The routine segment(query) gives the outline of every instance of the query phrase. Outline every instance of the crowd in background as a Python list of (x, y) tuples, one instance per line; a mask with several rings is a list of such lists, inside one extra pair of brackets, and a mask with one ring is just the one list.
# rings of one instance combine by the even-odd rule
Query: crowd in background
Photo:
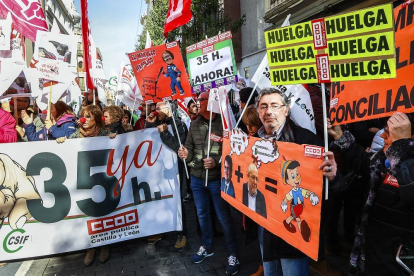
[[(177, 153), (181, 187), (187, 194), (181, 200), (183, 211), (183, 230), (177, 233), (175, 250), (182, 250), (186, 246), (187, 230), (185, 214), (186, 203), (194, 201), (201, 237), (201, 246), (192, 258), (192, 262), (197, 263), (214, 254), (213, 238), (224, 235), (228, 254), (228, 264), (226, 272), (231, 275), (236, 274), (240, 267), (240, 256), (235, 229), (243, 227), (245, 242), (259, 242), (263, 263), (254, 275), (309, 275), (309, 269), (323, 275), (342, 275), (326, 261), (325, 254), (342, 254), (350, 257), (350, 275), (409, 275), (396, 261), (396, 254), (400, 245), (414, 246), (414, 115), (396, 112), (389, 118), (376, 119), (339, 126), (331, 126), (328, 119), (328, 132), (330, 136), (330, 151), (325, 153), (327, 159), (321, 163), (320, 169), (329, 180), (329, 200), (323, 199), (320, 234), (319, 261), (310, 260), (306, 255), (246, 217), (243, 226), (234, 224), (230, 205), (221, 198), (221, 191), (228, 193), (232, 167), (229, 160), (222, 160), (222, 142), (212, 141), (209, 149), (207, 145), (210, 119), (212, 132), (221, 138), (223, 129), (220, 115), (207, 111), (209, 92), (200, 93), (197, 99), (188, 103), (187, 111), (192, 123), (188, 125), (178, 117), (175, 102), (161, 102), (156, 104), (142, 105), (139, 118), (128, 109), (116, 106), (103, 106), (90, 90), (85, 97), (79, 114), (75, 114), (70, 106), (60, 101), (51, 105), (50, 112), (43, 121), (36, 106), (30, 105), (30, 98), (21, 97), (11, 99), (10, 110), (0, 109), (0, 143), (52, 140), (63, 144), (66, 139), (105, 136), (114, 139), (119, 134), (147, 128), (157, 128), (164, 144)], [(297, 125), (290, 120), (290, 99), (276, 88), (264, 88), (259, 93), (251, 88), (244, 88), (239, 92), (240, 102), (230, 104), (237, 121), (240, 117), (242, 109), (246, 107), (239, 127), (249, 136), (303, 144), (323, 146), (323, 122), (321, 90), (319, 85), (308, 85), (314, 112), (316, 134)], [(295, 222), (285, 221), (283, 226), (290, 231), (300, 231), (306, 241), (306, 222), (300, 220), (300, 214), (292, 212), (295, 206), (290, 206)], [(252, 174), (249, 190), (249, 200), (256, 200), (258, 194), (257, 181)], [(109, 246), (102, 246), (99, 258), (102, 263), (110, 258)], [(88, 249), (84, 264), (88, 266), (93, 263), (96, 249)], [(146, 238), (149, 244), (155, 244), (165, 236), (161, 234)], [(300, 197), (299, 205), (311, 195), (307, 194)], [(184, 161), (189, 169), (190, 178), (186, 177)], [(223, 176), (221, 170), (221, 162), (226, 162)], [(396, 181), (387, 183), (391, 176)], [(208, 180), (204, 179), (208, 168)], [(217, 221), (221, 226), (219, 231)]]

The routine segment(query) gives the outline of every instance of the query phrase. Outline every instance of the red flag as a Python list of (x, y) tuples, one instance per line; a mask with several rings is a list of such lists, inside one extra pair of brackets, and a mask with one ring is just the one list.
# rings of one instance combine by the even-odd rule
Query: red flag
[(26, 37), (32, 41), (36, 41), (36, 34), (37, 30), (48, 31), (48, 28), (44, 14), (40, 4), (38, 0), (31, 1), (27, 0), (0, 0), (0, 17), (4, 19), (7, 15), (8, 12), (10, 12), (12, 16), (12, 21), (16, 30)]
[(166, 21), (164, 27), (164, 36), (167, 38), (169, 32), (185, 24), (190, 21), (192, 17), (191, 8), (191, 0), (169, 0), (169, 9), (167, 14)]
[(92, 50), (90, 38), (90, 34), (91, 34), (88, 16), (88, 1), (86, 0), (81, 0), (81, 14), (82, 36), (83, 51), (84, 59), (84, 63), (86, 70), (86, 80), (87, 88), (90, 89), (94, 89), (94, 85), (91, 74), (92, 70)]

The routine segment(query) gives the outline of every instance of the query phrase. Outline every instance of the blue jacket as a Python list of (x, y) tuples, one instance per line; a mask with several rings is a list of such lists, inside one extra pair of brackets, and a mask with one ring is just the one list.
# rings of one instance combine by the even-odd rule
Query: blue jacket
[(36, 129), (33, 123), (26, 125), (25, 130), (29, 141), (38, 141), (47, 140), (46, 136), (48, 136), (48, 140), (54, 140), (61, 137), (66, 136), (68, 139), (70, 135), (76, 131), (76, 117), (70, 114), (68, 114), (60, 118), (48, 131), (45, 126), (43, 129), (36, 133)]

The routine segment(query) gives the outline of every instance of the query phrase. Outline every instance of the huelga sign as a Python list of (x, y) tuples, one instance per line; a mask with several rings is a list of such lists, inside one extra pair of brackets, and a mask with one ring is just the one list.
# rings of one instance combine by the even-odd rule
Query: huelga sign
[(221, 194), (226, 201), (260, 225), (298, 249), (310, 257), (316, 260), (318, 256), (321, 208), (322, 190), (322, 173), (318, 168), (322, 161), (323, 147), (304, 145), (257, 138), (249, 137), (239, 129), (234, 129), (229, 133), (225, 133), (223, 140)]
[(170, 231), (182, 230), (179, 190), (177, 179), (178, 170), (176, 154), (163, 144), (156, 129), (149, 129), (144, 131), (119, 135), (114, 140), (107, 137), (100, 137), (84, 139), (71, 139), (62, 144), (51, 141), (11, 144), (0, 150), (0, 261), (35, 257), (80, 250)]
[(414, 79), (413, 75), (414, 69), (414, 2), (407, 5), (401, 5), (394, 9), (394, 23), (396, 47), (396, 58), (397, 78), (387, 80), (338, 82), (332, 84), (329, 118), (336, 125), (390, 116), (396, 111), (408, 113), (414, 111)]
[(149, 48), (136, 52), (128, 54), (133, 70), (136, 79), (145, 103), (159, 102), (172, 99), (183, 99), (192, 95), (191, 89), (186, 70), (178, 44), (178, 41), (169, 43)]

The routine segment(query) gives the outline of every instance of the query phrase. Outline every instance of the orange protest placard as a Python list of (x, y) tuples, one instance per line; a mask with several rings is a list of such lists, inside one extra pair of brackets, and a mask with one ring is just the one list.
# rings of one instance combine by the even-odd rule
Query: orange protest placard
[(186, 70), (178, 44), (178, 41), (169, 43), (153, 47), (136, 52), (128, 54), (133, 70), (136, 79), (145, 103), (159, 102), (164, 100), (181, 99), (192, 96), (191, 88)]
[(339, 82), (332, 84), (329, 118), (334, 125), (338, 125), (348, 123), (390, 116), (396, 111), (407, 113), (414, 112), (414, 28), (413, 21), (414, 17), (414, 2), (407, 5), (401, 5), (394, 9), (396, 54), (397, 79), (365, 81)]
[(318, 258), (322, 189), (323, 182), (322, 173), (318, 168), (322, 161), (323, 148), (318, 146), (302, 145), (250, 137), (238, 129), (234, 129), (229, 133), (224, 133), (223, 144), (221, 192), (223, 198), (237, 209), (274, 234), (278, 236), (310, 257), (316, 260)]

